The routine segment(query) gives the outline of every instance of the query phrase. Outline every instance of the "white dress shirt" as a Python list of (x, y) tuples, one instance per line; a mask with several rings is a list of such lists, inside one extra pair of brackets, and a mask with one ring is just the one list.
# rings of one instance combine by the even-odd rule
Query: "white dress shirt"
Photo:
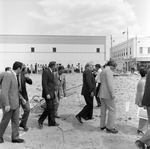
[(101, 70), (102, 72), (101, 68), (99, 68), (97, 74), (95, 78), (96, 83), (101, 83), (100, 78)]

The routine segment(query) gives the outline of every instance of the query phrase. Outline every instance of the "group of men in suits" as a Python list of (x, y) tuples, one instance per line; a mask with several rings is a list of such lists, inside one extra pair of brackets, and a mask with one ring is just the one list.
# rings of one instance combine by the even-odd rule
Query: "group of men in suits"
[[(12, 128), (12, 142), (15, 143), (21, 143), (25, 142), (24, 140), (19, 138), (19, 127), (22, 127), (24, 131), (28, 131), (27, 122), (29, 117), (30, 111), (30, 106), (27, 92), (26, 87), (26, 83), (30, 84), (31, 86), (32, 82), (32, 81), (27, 72), (27, 68), (23, 65), (23, 63), (17, 61), (13, 64), (13, 68), (8, 68), (10, 69), (5, 70), (5, 72), (0, 74), (0, 87), (1, 91), (0, 104), (0, 108), (2, 108), (3, 112), (3, 116), (0, 125), (0, 143), (4, 143), (3, 135), (7, 127), (10, 120), (11, 120)], [(43, 70), (42, 77), (42, 97), (45, 99), (46, 103), (46, 107), (43, 112), (38, 121), (39, 127), (40, 128), (44, 127), (43, 126), (43, 122), (48, 116), (48, 126), (57, 126), (60, 124), (56, 123), (55, 118), (60, 118), (58, 114), (58, 109), (61, 96), (66, 96), (66, 80), (64, 75), (63, 74), (64, 70), (64, 66), (59, 66), (56, 72), (56, 62), (53, 61), (49, 63), (49, 67)], [(19, 109), (20, 105), (22, 106), (23, 110), (23, 116), (22, 114), (20, 125), (19, 122), (19, 115), (20, 111)]]
[[(94, 68), (94, 66), (92, 62), (90, 62), (85, 65), (85, 69), (83, 73), (83, 80), (82, 93), (81, 93), (84, 97), (86, 104), (84, 108), (76, 115), (77, 120), (82, 124), (83, 124), (82, 118), (86, 120), (94, 119), (93, 118), (93, 99), (95, 95), (95, 91), (96, 93), (96, 98), (100, 99), (97, 102), (101, 108), (101, 113), (100, 128), (101, 130), (105, 130), (105, 128), (108, 133), (118, 133), (118, 129), (117, 131), (114, 126), (115, 116), (115, 109), (116, 111), (115, 104), (115, 100), (114, 102), (115, 96), (115, 92), (114, 79), (113, 72), (115, 69), (117, 65), (115, 61), (113, 60), (109, 60), (105, 68), (100, 72), (98, 74), (96, 77), (97, 83), (99, 83), (99, 85), (97, 91), (96, 90), (96, 83), (93, 75), (92, 72)], [(108, 116), (106, 121), (106, 113), (108, 109)]]
[[(19, 138), (19, 126), (23, 128), (26, 132), (29, 128), (26, 126), (30, 111), (30, 106), (28, 101), (28, 97), (25, 83), (32, 84), (32, 81), (27, 74), (26, 70), (21, 62), (15, 62), (13, 65), (13, 69), (8, 73), (7, 73), (2, 77), (1, 96), (1, 106), (4, 112), (0, 125), (0, 143), (4, 143), (3, 135), (11, 118), (12, 126), (12, 143), (21, 143), (25, 141)], [(38, 120), (38, 125), (40, 129), (42, 129), (44, 120), (48, 117), (48, 126), (59, 126), (59, 125), (54, 118), (59, 118), (58, 112), (58, 108), (62, 92), (66, 97), (66, 83), (65, 78), (62, 74), (64, 69), (63, 66), (59, 66), (57, 73), (54, 73), (56, 69), (56, 62), (53, 61), (49, 63), (48, 68), (43, 70), (42, 77), (42, 96), (46, 102), (46, 107), (41, 115)], [(99, 91), (97, 95), (101, 101), (101, 124), (100, 126), (101, 130), (106, 129), (107, 132), (112, 133), (117, 133), (118, 131), (114, 128), (115, 112), (115, 104), (114, 85), (113, 70), (115, 69), (116, 65), (115, 61), (111, 60), (107, 63), (107, 66), (101, 71), (100, 78), (101, 83)], [(93, 99), (95, 95), (96, 84), (95, 79), (92, 73), (94, 66), (92, 62), (90, 62), (85, 65), (85, 70), (83, 73), (83, 80), (82, 95), (84, 96), (86, 103), (85, 107), (76, 115), (78, 121), (83, 124), (82, 119), (88, 120), (93, 119)], [(19, 125), (19, 105), (21, 104), (24, 110), (24, 114), (23, 114), (21, 123)], [(106, 112), (108, 109), (108, 113), (107, 124), (106, 123)]]

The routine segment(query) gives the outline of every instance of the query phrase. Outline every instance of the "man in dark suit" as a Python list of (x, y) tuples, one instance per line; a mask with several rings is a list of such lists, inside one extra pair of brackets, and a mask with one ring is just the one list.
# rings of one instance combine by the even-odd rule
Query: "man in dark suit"
[(19, 77), (20, 85), (19, 89), (20, 97), (20, 103), (22, 107), (24, 112), (22, 118), (21, 117), (20, 127), (21, 127), (26, 131), (28, 131), (28, 127), (26, 126), (27, 122), (30, 112), (30, 106), (27, 92), (26, 87), (26, 83), (30, 84), (31, 86), (32, 82), (32, 81), (29, 77), (27, 72), (27, 68), (25, 67), (23, 67), (22, 71)]
[(146, 107), (147, 111), (147, 114), (149, 123), (150, 125), (150, 99), (149, 101), (150, 93), (149, 89), (150, 87), (150, 65), (148, 65), (148, 69), (147, 67), (148, 71), (146, 77), (146, 81), (145, 88), (143, 96), (142, 105)]
[(93, 98), (95, 94), (95, 88), (96, 86), (94, 77), (92, 73), (93, 67), (93, 63), (91, 62), (87, 63), (85, 66), (85, 70), (83, 74), (83, 82), (82, 93), (80, 93), (84, 96), (86, 103), (86, 105), (81, 112), (79, 112), (76, 116), (77, 120), (81, 123), (83, 123), (81, 119), (82, 118), (86, 120), (93, 119)]
[(2, 108), (4, 109), (4, 113), (0, 124), (0, 143), (2, 143), (4, 142), (3, 137), (3, 135), (10, 120), (11, 118), (12, 130), (12, 142), (15, 143), (23, 143), (24, 141), (24, 140), (19, 138), (19, 96), (18, 92), (19, 92), (18, 88), (18, 84), (16, 75), (20, 73), (22, 69), (22, 63), (20, 62), (15, 62), (13, 65), (13, 71), (12, 69), (11, 73), (7, 73), (5, 74), (3, 79), (1, 91), (2, 99)]
[(55, 101), (55, 89), (56, 85), (55, 83), (54, 72), (53, 74), (54, 70), (55, 72), (56, 62), (53, 61), (49, 63), (49, 67), (48, 69), (44, 69), (42, 76), (42, 89), (43, 87), (42, 93), (42, 97), (45, 99), (46, 103), (46, 107), (43, 112), (38, 121), (39, 126), (40, 130), (43, 126), (43, 122), (46, 118), (48, 115), (48, 126), (56, 126), (60, 125), (56, 123), (55, 118), (54, 99)]

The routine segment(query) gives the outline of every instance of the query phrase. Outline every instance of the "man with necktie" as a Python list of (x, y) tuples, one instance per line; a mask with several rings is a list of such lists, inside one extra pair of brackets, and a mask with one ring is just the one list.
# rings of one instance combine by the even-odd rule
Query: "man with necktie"
[(43, 112), (38, 121), (39, 128), (42, 129), (44, 120), (48, 117), (48, 126), (57, 126), (60, 124), (56, 123), (55, 118), (54, 99), (55, 101), (55, 86), (56, 86), (55, 82), (54, 73), (56, 65), (56, 62), (53, 61), (49, 63), (49, 65), (48, 69), (44, 69), (42, 75), (42, 97), (45, 99), (46, 103), (46, 107)]
[(22, 65), (24, 65), (20, 62), (16, 61), (13, 65), (13, 71), (12, 69), (11, 73), (6, 73), (3, 79), (1, 91), (2, 101), (2, 108), (4, 109), (4, 113), (0, 124), (0, 143), (2, 143), (4, 142), (3, 137), (3, 135), (7, 127), (10, 120), (11, 119), (12, 128), (12, 132), (11, 141), (14, 143), (23, 143), (24, 141), (24, 140), (19, 138), (19, 93), (18, 84), (16, 75), (20, 73), (22, 69)]

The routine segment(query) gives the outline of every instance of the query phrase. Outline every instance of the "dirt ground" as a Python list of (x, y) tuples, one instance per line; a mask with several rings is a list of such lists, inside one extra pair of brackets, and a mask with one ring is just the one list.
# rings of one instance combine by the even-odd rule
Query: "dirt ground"
[[(44, 126), (42, 130), (38, 129), (37, 124), (38, 118), (42, 111), (39, 106), (33, 109), (30, 115), (28, 123), (29, 130), (27, 133), (20, 129), (20, 138), (25, 139), (25, 143), (21, 144), (15, 144), (11, 143), (11, 127), (10, 123), (5, 133), (4, 138), (4, 143), (0, 145), (0, 149), (62, 149), (134, 149), (138, 148), (134, 145), (135, 140), (140, 139), (141, 135), (136, 134), (138, 122), (137, 113), (137, 109), (138, 109), (134, 103), (137, 83), (140, 78), (140, 75), (119, 76), (115, 77), (116, 83), (116, 106), (117, 110), (116, 113), (116, 128), (119, 130), (119, 134), (111, 134), (100, 130), (100, 109), (95, 107), (96, 105), (96, 100), (94, 100), (94, 109), (93, 114), (94, 120), (84, 121), (83, 119), (83, 125), (76, 120), (75, 115), (82, 109), (85, 104), (84, 98), (81, 95), (81, 86), (78, 85), (82, 84), (82, 74), (75, 74), (66, 74), (67, 84), (67, 89), (69, 89), (67, 92), (67, 97), (61, 99), (59, 110), (60, 119), (55, 120), (60, 124), (59, 127), (47, 127), (47, 120), (44, 121)], [(41, 74), (31, 74), (30, 76), (33, 80), (33, 85), (27, 87), (29, 94), (29, 99), (33, 98), (39, 100), (38, 96), (41, 96)], [(126, 103), (128, 100), (130, 103), (129, 112), (125, 113)], [(31, 103), (32, 108), (36, 103)], [(71, 89), (74, 86), (78, 86), (78, 87)]]

